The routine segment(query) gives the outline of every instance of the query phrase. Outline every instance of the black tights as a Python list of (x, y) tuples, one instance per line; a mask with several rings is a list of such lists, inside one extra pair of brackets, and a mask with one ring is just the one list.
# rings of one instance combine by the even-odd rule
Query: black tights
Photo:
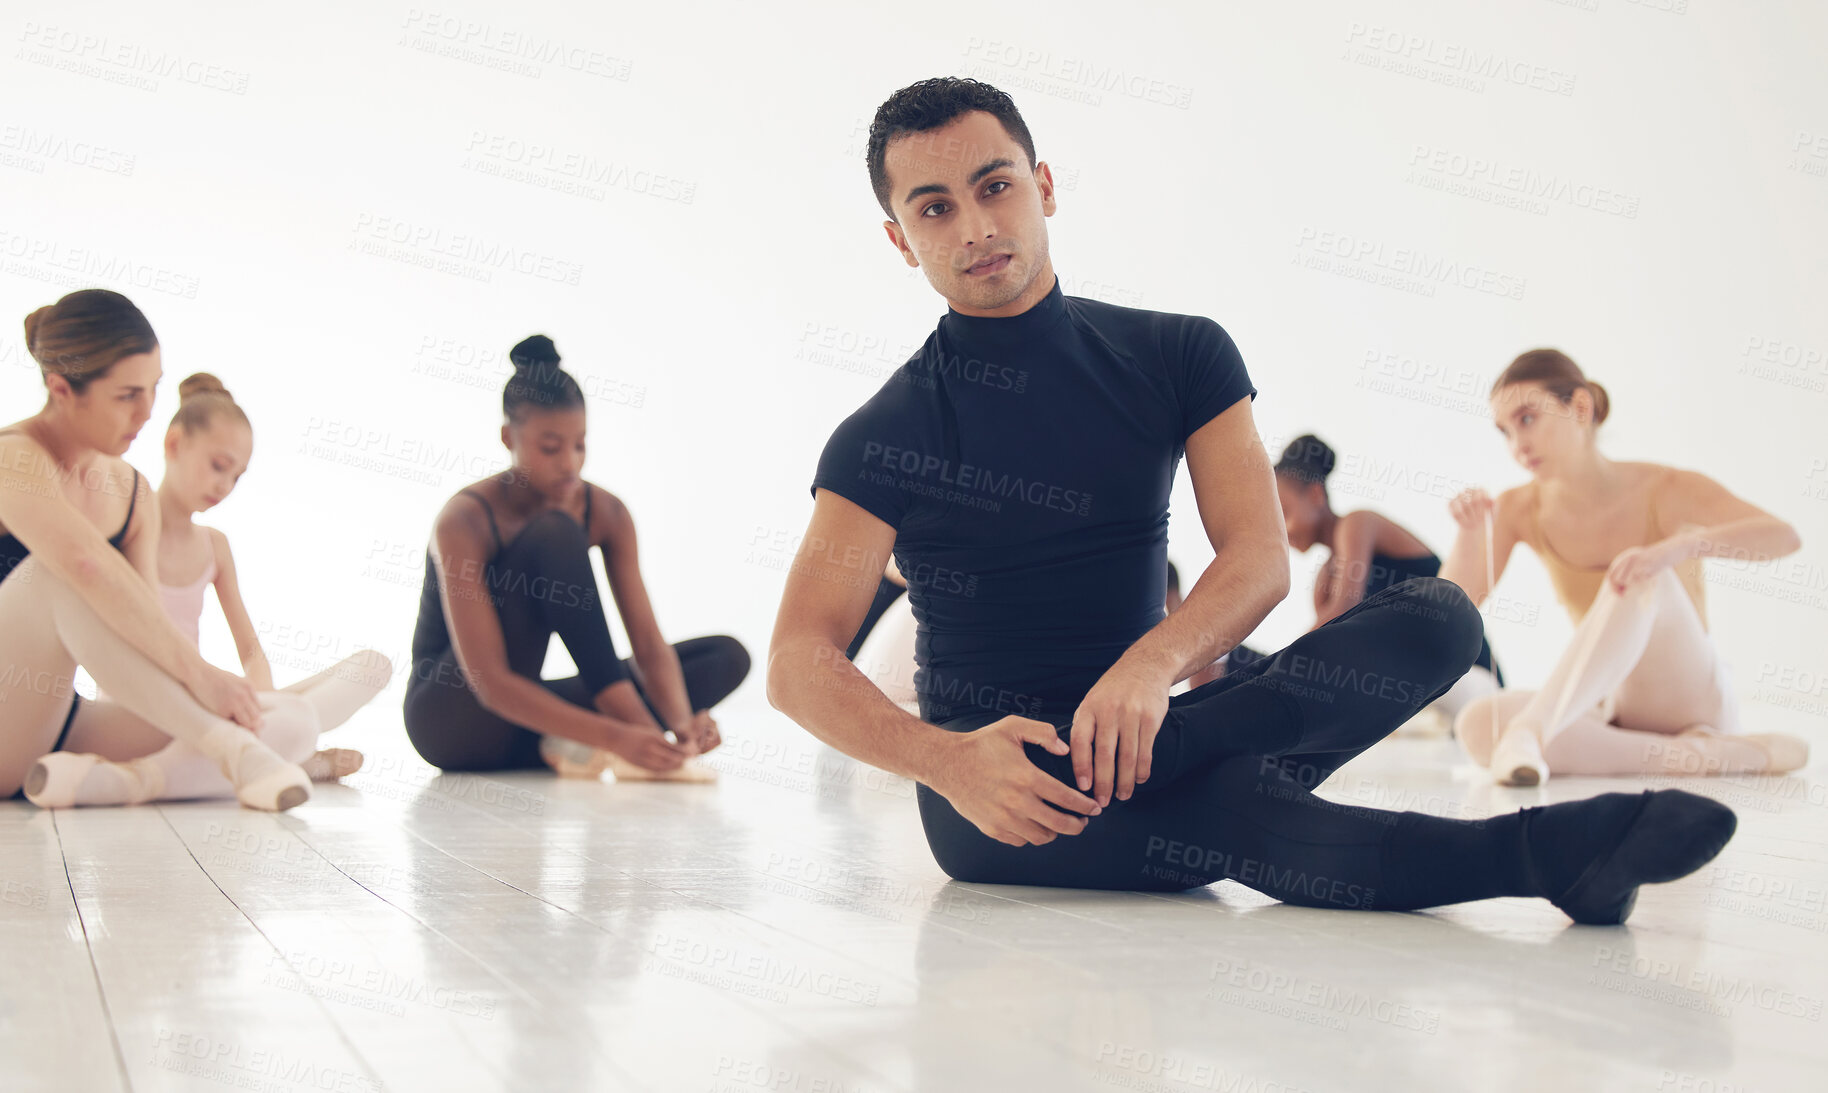
[[(1382, 589), (1280, 651), (1172, 699), (1152, 752), (1152, 775), (1125, 801), (1115, 799), (1077, 835), (1061, 835), (1044, 845), (1015, 847), (990, 839), (924, 784), (916, 789), (922, 820), (934, 857), (949, 876), (965, 881), (1122, 890), (1179, 891), (1230, 878), (1288, 903), (1341, 908), (1407, 909), (1499, 895), (1534, 895), (1518, 814), (1471, 821), (1337, 804), (1312, 794), (1313, 787), (1448, 689), (1471, 665), (1481, 645), (1482, 619), (1459, 586), (1437, 578), (1419, 576)], [(1070, 756), (1056, 756), (1031, 743), (1024, 751), (1038, 767), (1069, 785), (1076, 785)], [(946, 729), (968, 732), (1005, 715), (979, 711), (941, 723)], [(1071, 720), (1056, 727), (1066, 740)]]
[[(612, 684), (628, 678), (657, 722), (663, 720), (624, 659), (617, 656), (591, 568), (588, 543), (582, 527), (568, 514), (554, 509), (536, 517), (488, 563), (486, 578), (499, 617), (509, 668), (575, 705), (594, 709), (594, 698)], [(404, 722), (411, 743), (426, 761), (448, 772), (542, 768), (538, 734), (482, 707), (459, 668), (452, 648), (416, 658), (404, 701)], [(675, 644), (692, 710), (710, 708), (734, 691), (750, 670), (748, 651), (734, 637), (719, 635), (687, 639)], [(558, 633), (580, 674), (557, 680), (539, 679), (552, 633)]]

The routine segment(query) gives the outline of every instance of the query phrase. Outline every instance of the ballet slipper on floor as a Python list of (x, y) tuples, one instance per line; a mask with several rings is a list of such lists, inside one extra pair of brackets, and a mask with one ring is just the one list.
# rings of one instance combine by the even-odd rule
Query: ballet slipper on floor
[(313, 782), (335, 781), (358, 772), (365, 762), (364, 754), (357, 750), (344, 748), (332, 748), (318, 751), (298, 765)]
[(1514, 722), (1504, 730), (1493, 750), (1488, 766), (1493, 777), (1499, 784), (1511, 786), (1536, 786), (1546, 781), (1549, 773), (1542, 751), (1539, 737), (1529, 726)]
[(235, 728), (225, 730), (223, 740), (208, 742), (221, 748), (216, 758), (223, 775), (235, 788), (235, 795), (244, 806), (267, 811), (284, 811), (305, 803), (311, 795), (311, 779), (299, 766), (286, 761), (246, 729)]
[(609, 768), (610, 752), (559, 736), (548, 735), (541, 738), (540, 753), (545, 762), (561, 777), (597, 779)]
[(1664, 760), (1674, 773), (1709, 775), (1729, 773), (1785, 773), (1799, 769), (1807, 764), (1809, 753), (1807, 741), (1793, 735), (1781, 733), (1724, 733), (1710, 725), (1694, 725), (1675, 735), (1666, 749)]
[(661, 781), (706, 784), (718, 781), (718, 772), (689, 759), (673, 770), (660, 771), (644, 768), (611, 753), (605, 753), (608, 757), (608, 767), (615, 775), (617, 781)]
[(691, 783), (711, 783), (717, 781), (717, 771), (689, 760), (673, 770), (661, 771), (641, 767), (612, 752), (561, 737), (548, 735), (541, 740), (540, 749), (542, 757), (559, 776), (592, 779), (599, 778), (604, 771), (613, 772), (617, 781), (667, 781)]
[(58, 751), (40, 757), (28, 772), (23, 787), (26, 798), (38, 807), (50, 809), (83, 806), (133, 805), (157, 798), (164, 790), (164, 778), (158, 767), (141, 759), (123, 763), (110, 762), (95, 754)]

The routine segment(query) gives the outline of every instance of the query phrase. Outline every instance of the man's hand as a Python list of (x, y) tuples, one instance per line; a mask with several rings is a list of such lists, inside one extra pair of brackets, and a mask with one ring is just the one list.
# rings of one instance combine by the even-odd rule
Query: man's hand
[(1114, 787), (1118, 798), (1128, 800), (1137, 784), (1149, 778), (1154, 742), (1169, 706), (1169, 687), (1156, 674), (1120, 660), (1100, 678), (1075, 711), (1070, 733), (1074, 771), (1080, 790), (1090, 790), (1100, 806), (1109, 805)]
[(1052, 841), (1058, 834), (1078, 834), (1100, 809), (1095, 802), (1044, 772), (1025, 757), (1023, 743), (1038, 744), (1054, 755), (1066, 755), (1068, 748), (1053, 725), (1038, 720), (1011, 715), (968, 733), (959, 733), (949, 757), (929, 784), (987, 836), (1012, 846), (1039, 845)]

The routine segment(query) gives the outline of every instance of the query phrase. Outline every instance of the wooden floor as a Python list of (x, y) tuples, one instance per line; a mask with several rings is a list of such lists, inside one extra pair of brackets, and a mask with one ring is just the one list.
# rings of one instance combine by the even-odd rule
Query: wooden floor
[[(804, 1091), (1105, 1089), (1251, 1091), (1640, 1089), (1716, 1093), (1821, 1088), (1828, 1040), (1828, 788), (1818, 777), (1692, 780), (1739, 811), (1740, 831), (1716, 865), (1680, 882), (1645, 889), (1629, 928), (1577, 928), (1540, 900), (1493, 900), (1426, 914), (1358, 914), (1281, 906), (1235, 884), (1170, 897), (952, 884), (936, 867), (921, 837), (910, 784), (844, 760), (761, 707), (720, 715), (727, 739), (716, 787), (589, 784), (539, 775), (439, 776), (414, 758), (395, 726), (344, 730), (372, 752), (366, 772), (277, 817), (219, 802), (45, 813), (21, 802), (0, 803), (0, 1037), (6, 1090), (761, 1090)], [(1451, 743), (1395, 738), (1340, 773), (1325, 791), (1340, 801), (1470, 816), (1644, 783), (1565, 779), (1538, 790), (1496, 790), (1458, 768)]]

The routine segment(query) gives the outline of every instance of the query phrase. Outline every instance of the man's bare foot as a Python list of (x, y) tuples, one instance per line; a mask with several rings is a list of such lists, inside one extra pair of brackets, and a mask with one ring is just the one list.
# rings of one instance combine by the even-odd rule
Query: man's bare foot
[(298, 765), (313, 782), (335, 781), (359, 771), (365, 762), (365, 757), (360, 751), (344, 748), (322, 749)]
[(639, 766), (612, 753), (604, 752), (608, 758), (607, 769), (613, 771), (617, 781), (667, 781), (693, 783), (714, 783), (719, 778), (716, 770), (689, 759), (676, 768), (665, 771), (653, 770)]

